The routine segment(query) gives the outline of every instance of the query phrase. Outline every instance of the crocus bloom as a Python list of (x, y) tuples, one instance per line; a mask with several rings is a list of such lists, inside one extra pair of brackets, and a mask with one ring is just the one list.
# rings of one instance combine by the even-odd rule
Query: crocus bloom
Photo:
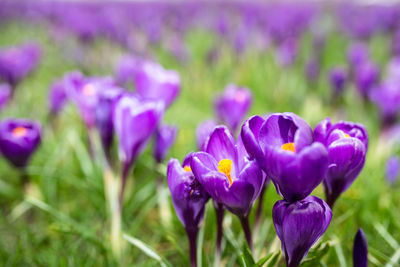
[(48, 101), (49, 109), (51, 114), (56, 115), (62, 110), (65, 105), (67, 101), (67, 95), (65, 89), (64, 82), (62, 81), (55, 81), (51, 86), (48, 96)]
[(390, 126), (394, 124), (397, 118), (399, 112), (400, 106), (400, 87), (398, 81), (395, 79), (385, 81), (371, 90), (369, 97), (372, 102), (379, 108), (381, 115), (382, 126), (385, 127)]
[(371, 89), (377, 82), (379, 78), (379, 70), (377, 66), (373, 63), (371, 62), (366, 62), (362, 64), (361, 64), (355, 68), (355, 80), (356, 86), (359, 92), (362, 96), (366, 97), (368, 96)]
[(139, 66), (139, 64), (140, 60), (138, 58), (131, 56), (126, 56), (121, 59), (116, 68), (116, 75), (117, 79), (120, 84), (125, 85), (130, 82), (133, 82), (134, 75), (136, 70)]
[(125, 95), (120, 97), (115, 105), (113, 116), (113, 123), (116, 134), (119, 140), (119, 157), (127, 169), (142, 151), (148, 143), (162, 118), (164, 111), (164, 106), (161, 102), (143, 101), (138, 100), (135, 96)]
[(179, 219), (183, 225), (187, 233), (190, 244), (191, 265), (196, 267), (196, 245), (197, 233), (204, 216), (205, 205), (209, 198), (207, 193), (196, 179), (193, 174), (190, 167), (191, 155), (190, 153), (183, 162), (183, 166), (182, 167), (177, 159), (171, 159), (168, 164), (167, 173), (168, 186), (170, 190), (173, 203), (176, 212)]
[(387, 160), (386, 165), (386, 179), (388, 183), (392, 185), (396, 183), (398, 179), (400, 172), (400, 161), (398, 156), (392, 156)]
[(292, 113), (276, 113), (271, 115), (265, 120), (258, 116), (254, 116), (248, 119), (243, 125), (241, 135), (244, 145), (251, 158), (255, 158), (266, 173), (268, 178), (271, 178), (278, 192), (288, 201), (293, 201), (305, 198), (320, 184), (326, 173), (328, 165), (328, 154), (324, 145), (318, 142), (313, 142), (313, 132), (309, 125), (302, 119), (298, 116)]
[(228, 128), (224, 126), (217, 126), (212, 133), (210, 137), (206, 148), (206, 152), (199, 152), (193, 153), (191, 164), (191, 168), (195, 176), (214, 200), (218, 203), (223, 203), (228, 210), (242, 218), (247, 216), (254, 202), (258, 196), (264, 183), (264, 179), (261, 170), (256, 162), (248, 160), (247, 155), (240, 139), (240, 137), (237, 143)]
[(99, 92), (105, 88), (110, 87), (115, 87), (115, 84), (112, 78), (108, 77), (87, 77), (83, 76), (80, 72), (72, 72), (67, 74), (64, 78), (64, 83), (65, 89), (70, 100), (76, 105), (83, 120), (88, 128), (92, 128), (96, 124), (95, 110), (98, 103), (99, 97)]
[(12, 94), (12, 90), (11, 86), (5, 83), (4, 84), (0, 84), (0, 110), (2, 110), (6, 104), (7, 104), (10, 99)]
[(368, 147), (368, 135), (363, 125), (354, 123), (342, 121), (336, 124), (332, 124), (329, 118), (326, 118), (315, 127), (314, 134), (315, 140), (324, 144), (328, 150), (329, 156), (329, 168), (323, 183), (324, 185), (327, 202), (332, 208), (334, 203), (341, 193), (347, 190), (359, 174), (363, 168)]
[(0, 51), (0, 79), (8, 83), (13, 89), (20, 82), (35, 68), (39, 61), (40, 57), (40, 49), (37, 44), (31, 43), (19, 46), (6, 48)]
[(333, 69), (329, 72), (329, 81), (331, 85), (331, 87), (335, 95), (341, 95), (346, 85), (347, 79), (347, 71), (342, 68), (338, 67)]
[(285, 256), (287, 267), (298, 267), (302, 260), (307, 254), (312, 245), (320, 238), (329, 226), (332, 216), (332, 212), (328, 205), (322, 200), (314, 196), (309, 196), (304, 199), (294, 202), (288, 202), (284, 200), (280, 200), (274, 205), (272, 216), (276, 232), (282, 243), (282, 250)]
[(305, 67), (305, 73), (307, 78), (310, 82), (314, 82), (318, 80), (320, 69), (320, 64), (318, 59), (316, 58), (311, 58), (307, 63)]
[(252, 100), (252, 96), (250, 91), (246, 88), (240, 88), (234, 85), (228, 85), (225, 89), (222, 95), (217, 98), (215, 102), (215, 112), (217, 117), (219, 121), (225, 124), (235, 133), (242, 122), (251, 105)]
[(25, 119), (13, 119), (11, 118), (3, 120), (0, 124), (0, 150), (2, 154), (10, 163), (16, 167), (20, 168), (24, 168), (28, 164), (29, 160), (41, 142), (41, 125), (37, 122)]
[(207, 120), (199, 124), (196, 129), (196, 136), (197, 146), (199, 150), (205, 151), (208, 141), (209, 137), (213, 131), (216, 126), (217, 126), (217, 122), (213, 120), (209, 119), (211, 120)]
[(363, 63), (368, 60), (369, 56), (369, 53), (368, 48), (364, 43), (358, 42), (353, 44), (348, 48), (348, 50), (347, 55), (349, 63), (352, 67), (355, 67)]
[(161, 125), (157, 130), (155, 136), (155, 142), (153, 151), (153, 155), (155, 159), (158, 163), (161, 163), (164, 159), (168, 151), (175, 141), (176, 140), (177, 132), (178, 131), (177, 127), (169, 125)]
[(364, 233), (362, 229), (360, 228), (357, 232), (357, 233), (354, 240), (353, 251), (353, 266), (356, 267), (367, 267), (368, 265), (368, 246), (366, 238)]
[(144, 61), (140, 65), (136, 70), (134, 76), (134, 81), (136, 90), (141, 99), (148, 100), (152, 100), (163, 101), (163, 102), (167, 108), (175, 100), (179, 93), (181, 85), (180, 77), (178, 72), (171, 70), (165, 70), (161, 65), (152, 62)]

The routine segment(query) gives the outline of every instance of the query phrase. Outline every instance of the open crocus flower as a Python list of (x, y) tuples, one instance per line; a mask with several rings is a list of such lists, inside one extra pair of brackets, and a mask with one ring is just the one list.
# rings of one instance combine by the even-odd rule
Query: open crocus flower
[(302, 260), (307, 254), (312, 245), (324, 234), (330, 223), (332, 216), (332, 212), (328, 205), (322, 200), (314, 196), (309, 196), (302, 200), (294, 202), (288, 202), (284, 200), (280, 200), (274, 205), (272, 215), (274, 224), (277, 234), (281, 241), (282, 245), (282, 249), (285, 256), (287, 267), (295, 267), (299, 266)]
[(166, 70), (159, 64), (147, 61), (143, 61), (135, 70), (134, 78), (134, 82), (136, 90), (140, 98), (145, 100), (162, 101), (167, 108), (175, 100), (179, 93), (181, 85), (181, 80), (178, 72), (171, 70)]
[(58, 113), (62, 110), (66, 103), (67, 99), (67, 95), (65, 89), (64, 82), (62, 81), (55, 81), (51, 86), (48, 96), (48, 104), (49, 106), (50, 114), (55, 115), (60, 114)]
[(268, 176), (273, 181), (278, 192), (288, 201), (293, 201), (305, 198), (320, 184), (326, 173), (328, 165), (328, 154), (324, 145), (318, 142), (313, 142), (313, 132), (309, 125), (302, 119), (298, 116), (292, 113), (276, 113), (271, 115), (265, 120), (258, 116), (254, 116), (248, 119), (243, 125), (241, 135), (245, 147), (251, 158), (255, 158)]
[(176, 140), (177, 132), (178, 131), (177, 127), (170, 125), (162, 125), (157, 129), (155, 137), (155, 142), (153, 151), (153, 155), (157, 163), (161, 163), (164, 159), (168, 151)]
[(264, 183), (262, 171), (256, 162), (248, 160), (247, 155), (240, 139), (240, 137), (237, 143), (228, 128), (224, 126), (217, 126), (212, 133), (207, 144), (206, 152), (199, 152), (193, 153), (191, 168), (195, 176), (214, 200), (218, 203), (224, 204), (227, 209), (241, 218), (247, 216), (254, 202), (258, 196)]
[(225, 124), (235, 133), (237, 129), (242, 122), (251, 105), (252, 100), (252, 96), (250, 91), (246, 88), (240, 88), (234, 85), (228, 85), (225, 89), (224, 93), (216, 99), (215, 104), (215, 112), (217, 117), (219, 121)]
[(40, 49), (38, 45), (33, 43), (30, 43), (19, 46), (6, 48), (0, 51), (0, 79), (10, 84), (13, 89), (35, 68), (39, 61), (40, 57)]
[(113, 123), (115, 131), (119, 141), (119, 156), (124, 168), (122, 187), (123, 187), (126, 180), (129, 169), (136, 158), (144, 149), (156, 130), (164, 112), (164, 106), (161, 102), (143, 101), (138, 100), (135, 96), (129, 95), (124, 95), (118, 99), (118, 100), (115, 104), (113, 115)]
[(183, 166), (182, 167), (177, 159), (171, 159), (168, 164), (167, 173), (168, 186), (170, 190), (173, 203), (176, 212), (179, 219), (182, 223), (187, 233), (190, 244), (191, 265), (196, 267), (196, 241), (199, 228), (204, 216), (205, 206), (209, 198), (209, 196), (200, 183), (196, 179), (193, 174), (190, 167), (191, 155), (190, 153), (183, 162)]
[(360, 228), (357, 232), (357, 233), (354, 240), (353, 249), (353, 267), (367, 267), (368, 265), (368, 245), (367, 240), (364, 233), (362, 229)]
[(327, 173), (323, 183), (325, 190), (327, 203), (332, 207), (339, 195), (348, 189), (348, 187), (352, 184), (363, 168), (368, 147), (368, 136), (364, 126), (355, 123), (342, 121), (336, 124), (332, 124), (329, 118), (326, 118), (316, 126), (314, 132), (315, 140), (324, 144), (328, 150), (329, 156), (329, 165)]
[(0, 110), (2, 110), (6, 104), (7, 104), (10, 99), (12, 95), (12, 90), (11, 86), (5, 83), (4, 84), (0, 84)]
[(13, 119), (12, 118), (3, 120), (0, 124), (0, 150), (3, 156), (13, 165), (18, 168), (24, 168), (28, 164), (29, 160), (41, 142), (41, 128), (40, 124), (34, 121), (29, 120), (25, 119)]
[(208, 140), (215, 127), (217, 126), (217, 122), (213, 120), (209, 119), (211, 120), (207, 120), (199, 124), (196, 129), (196, 136), (197, 146), (199, 150), (204, 151), (206, 150), (206, 145), (207, 147)]

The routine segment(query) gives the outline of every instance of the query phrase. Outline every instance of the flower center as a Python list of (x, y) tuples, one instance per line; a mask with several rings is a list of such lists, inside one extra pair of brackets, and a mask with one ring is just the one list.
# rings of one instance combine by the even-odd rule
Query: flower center
[(192, 171), (190, 166), (184, 166), (184, 170), (187, 172), (191, 172)]
[(92, 84), (88, 83), (90, 84), (86, 84), (82, 89), (83, 94), (87, 96), (93, 96), (95, 93), (95, 88)]
[(15, 128), (12, 130), (12, 135), (15, 137), (22, 137), (26, 135), (27, 133), (27, 129), (24, 127), (20, 126)]
[(227, 177), (229, 181), (229, 185), (230, 187), (233, 183), (233, 180), (231, 176), (232, 166), (232, 161), (228, 159), (222, 159), (218, 164), (218, 171), (225, 174)]
[(352, 137), (350, 135), (345, 133), (344, 136), (347, 138)]
[(241, 91), (237, 91), (235, 94), (235, 100), (238, 102), (242, 102), (244, 101), (246, 96), (245, 92)]
[(281, 146), (282, 149), (286, 151), (290, 151), (295, 153), (296, 151), (294, 143), (290, 142), (292, 143), (286, 143)]

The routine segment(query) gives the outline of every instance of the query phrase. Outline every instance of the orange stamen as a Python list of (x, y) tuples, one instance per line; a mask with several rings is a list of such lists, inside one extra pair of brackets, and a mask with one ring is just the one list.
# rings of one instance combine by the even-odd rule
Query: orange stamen
[(15, 137), (22, 137), (26, 135), (27, 133), (27, 129), (24, 127), (20, 126), (15, 128), (12, 130), (12, 135)]
[(281, 148), (286, 151), (290, 151), (295, 153), (296, 151), (294, 144), (295, 143), (286, 143), (282, 145)]
[(233, 180), (231, 176), (232, 165), (232, 161), (228, 159), (222, 159), (218, 164), (218, 171), (225, 174), (227, 177), (229, 181), (229, 185), (230, 187), (233, 183)]
[(92, 96), (94, 95), (96, 91), (94, 86), (93, 85), (89, 83), (90, 84), (86, 84), (82, 89), (83, 94), (87, 96)]

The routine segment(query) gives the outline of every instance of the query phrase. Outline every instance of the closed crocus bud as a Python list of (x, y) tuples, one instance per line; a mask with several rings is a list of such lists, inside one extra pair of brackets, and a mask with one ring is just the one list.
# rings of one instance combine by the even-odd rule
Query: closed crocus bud
[(171, 70), (165, 70), (161, 65), (152, 62), (144, 61), (140, 65), (136, 70), (134, 76), (134, 82), (136, 90), (140, 98), (145, 100), (162, 101), (167, 108), (172, 103), (178, 95), (180, 91), (181, 84), (181, 80), (178, 72)]
[(174, 143), (176, 139), (178, 129), (174, 126), (168, 125), (161, 125), (157, 130), (155, 136), (155, 142), (153, 150), (153, 155), (158, 164), (164, 161), (166, 155), (171, 147)]
[(189, 154), (185, 159), (182, 167), (177, 159), (171, 159), (168, 163), (167, 174), (168, 185), (171, 193), (172, 200), (177, 216), (182, 223), (187, 233), (190, 244), (191, 267), (196, 266), (196, 245), (197, 233), (204, 216), (205, 206), (209, 198), (209, 196), (203, 188), (201, 184), (197, 181), (192, 172), (190, 166), (191, 155)]
[(251, 118), (243, 125), (241, 136), (245, 147), (251, 158), (255, 158), (266, 173), (268, 178), (272, 179), (278, 192), (288, 201), (293, 201), (305, 198), (320, 184), (326, 173), (328, 165), (328, 154), (324, 145), (318, 142), (313, 142), (313, 132), (309, 125), (302, 119), (298, 116), (292, 113), (276, 113), (269, 116), (266, 120), (257, 116)]
[(259, 194), (264, 183), (264, 179), (262, 171), (254, 160), (250, 161), (247, 156), (247, 153), (243, 153), (244, 149), (241, 141), (235, 142), (234, 138), (228, 128), (224, 126), (217, 126), (211, 134), (206, 148), (206, 152), (199, 152), (193, 153), (191, 165), (191, 168), (195, 176), (214, 200), (218, 203), (224, 204), (228, 210), (240, 217), (246, 217)]
[(315, 82), (318, 80), (320, 69), (320, 63), (318, 59), (316, 58), (311, 58), (307, 63), (305, 67), (305, 73), (307, 78), (309, 82)]
[(366, 97), (368, 96), (371, 89), (378, 81), (379, 77), (379, 69), (374, 63), (370, 62), (366, 62), (355, 68), (355, 80), (356, 86), (359, 92), (362, 96)]
[(65, 105), (67, 101), (67, 95), (65, 89), (64, 82), (62, 81), (56, 81), (51, 85), (50, 90), (48, 96), (48, 102), (50, 113), (50, 114), (55, 115), (59, 114), (59, 113), (63, 108)]
[(340, 95), (342, 94), (347, 82), (347, 74), (346, 70), (340, 67), (336, 67), (329, 72), (329, 76), (328, 78), (331, 85), (332, 90), (335, 96)]
[(95, 113), (96, 125), (99, 132), (104, 152), (107, 159), (110, 160), (110, 151), (112, 144), (114, 134), (113, 115), (113, 108), (118, 99), (127, 92), (123, 89), (115, 86), (104, 87), (104, 88), (98, 92), (98, 100), (95, 109)]
[(332, 207), (340, 194), (347, 190), (359, 174), (363, 168), (368, 147), (368, 135), (363, 125), (354, 123), (342, 121), (333, 125), (328, 117), (315, 127), (314, 133), (315, 139), (325, 144), (329, 155), (329, 168), (323, 183), (324, 185), (327, 203)]
[(10, 99), (12, 95), (12, 89), (10, 85), (3, 83), (5, 84), (0, 84), (0, 111), (6, 106)]
[(354, 240), (353, 251), (353, 266), (356, 267), (367, 267), (368, 265), (368, 246), (366, 238), (364, 233), (362, 229), (360, 228), (357, 232), (357, 233)]
[(5, 48), (0, 51), (0, 78), (4, 81), (11, 85), (13, 89), (35, 68), (39, 61), (40, 57), (40, 49), (38, 45), (33, 43), (31, 43), (18, 46)]
[(252, 98), (251, 92), (246, 88), (241, 88), (234, 85), (228, 85), (225, 89), (222, 95), (217, 98), (215, 102), (215, 110), (216, 116), (220, 122), (225, 124), (235, 133), (240, 125), (243, 121), (246, 114), (251, 106)]
[(37, 122), (25, 119), (13, 119), (11, 118), (3, 120), (0, 124), (0, 150), (3, 156), (13, 165), (18, 168), (24, 168), (28, 164), (29, 160), (41, 142), (41, 125)]
[(135, 96), (125, 95), (118, 99), (115, 105), (113, 115), (113, 123), (115, 131), (119, 141), (119, 157), (125, 166), (130, 166), (140, 153), (141, 153), (156, 130), (158, 125), (162, 118), (164, 111), (164, 106), (161, 102), (145, 101), (140, 101)]
[(279, 62), (281, 66), (286, 67), (293, 65), (297, 58), (298, 54), (298, 41), (297, 39), (292, 37), (293, 38), (288, 38), (281, 43), (279, 45), (277, 49), (278, 62)]
[(115, 74), (116, 72), (117, 81), (122, 85), (127, 85), (128, 83), (132, 83), (134, 78), (135, 72), (138, 67), (140, 63), (140, 59), (137, 58), (132, 56), (124, 56), (119, 62), (116, 68)]
[(204, 151), (205, 151), (209, 137), (216, 126), (218, 125), (216, 121), (209, 119), (211, 120), (207, 120), (199, 124), (196, 129), (196, 136), (197, 146), (199, 150)]
[(400, 161), (398, 156), (392, 156), (387, 160), (386, 165), (386, 180), (390, 185), (394, 185), (398, 180), (400, 172)]
[(280, 200), (274, 205), (272, 217), (277, 234), (281, 241), (282, 247), (282, 251), (284, 252), (286, 263), (288, 267), (297, 267), (306, 256), (309, 250), (316, 241), (324, 234), (330, 223), (332, 216), (331, 208), (322, 200), (314, 196), (309, 196), (302, 200), (294, 202), (288, 202), (284, 200)]

